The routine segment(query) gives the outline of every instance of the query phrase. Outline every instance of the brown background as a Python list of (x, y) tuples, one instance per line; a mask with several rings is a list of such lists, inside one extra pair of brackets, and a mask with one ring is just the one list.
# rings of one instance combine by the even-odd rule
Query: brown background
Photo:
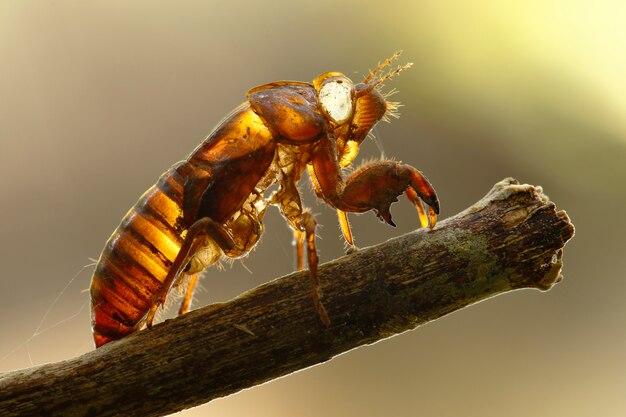
[[(617, 1), (576, 2), (481, 1), (292, 2), (272, 0), (251, 2), (183, 1), (5, 1), (0, 6), (0, 371), (69, 358), (92, 349), (87, 308), (90, 272), (80, 268), (95, 258), (125, 212), (168, 166), (185, 157), (224, 115), (243, 100), (246, 91), (257, 84), (284, 79), (309, 80), (324, 71), (339, 70), (357, 79), (396, 49), (405, 49), (401, 60), (414, 62), (416, 66), (387, 85), (399, 89), (402, 117), (376, 129), (386, 153), (424, 170), (439, 192), (443, 218), (454, 214), (484, 195), (493, 183), (509, 175), (543, 187), (559, 208), (568, 210), (578, 233), (565, 250), (565, 280), (550, 292), (523, 291), (495, 298), (401, 336), (343, 355), (328, 363), (183, 413), (187, 416), (384, 416), (622, 416), (626, 414), (625, 249), (626, 73), (626, 6)], [(261, 246), (242, 263), (207, 274), (195, 306), (227, 299), (294, 268), (290, 232), (273, 210)], [(419, 221), (405, 199), (393, 207), (396, 230), (378, 222), (372, 214), (352, 217), (358, 245), (370, 245), (415, 228)], [(341, 255), (343, 245), (333, 212), (314, 201), (308, 185), (301, 186), (309, 204), (320, 217), (320, 255), (324, 262)], [(381, 155), (374, 142), (365, 144), (364, 156)]]

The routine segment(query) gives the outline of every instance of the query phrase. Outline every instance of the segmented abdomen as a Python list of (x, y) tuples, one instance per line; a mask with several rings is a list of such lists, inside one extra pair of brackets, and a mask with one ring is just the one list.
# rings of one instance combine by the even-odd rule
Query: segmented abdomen
[(157, 184), (144, 193), (138, 202), (126, 215), (119, 226), (109, 239), (102, 253), (93, 275), (91, 286), (92, 327), (96, 347), (120, 338), (134, 331), (152, 305), (170, 268), (180, 249), (184, 234), (182, 224), (182, 194), (184, 180), (176, 169), (185, 163), (173, 167), (161, 176)]

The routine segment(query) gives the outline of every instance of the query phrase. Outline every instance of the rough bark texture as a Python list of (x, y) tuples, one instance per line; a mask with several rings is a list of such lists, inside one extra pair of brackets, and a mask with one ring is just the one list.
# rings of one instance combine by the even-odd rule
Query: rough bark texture
[(321, 324), (310, 301), (307, 271), (292, 274), (256, 288), (227, 303), (208, 306), (73, 359), (0, 375), (0, 415), (126, 416), (131, 415), (157, 416), (192, 407), (327, 360), (340, 353), (411, 329), (468, 305), (500, 293), (522, 288), (548, 289), (561, 279), (562, 248), (575, 231), (564, 211), (557, 211), (538, 187), (518, 184), (516, 180), (506, 179), (498, 184), (481, 200), (458, 215), (440, 222), (434, 230), (419, 230), (322, 265), (320, 271), (325, 305), (333, 323), (328, 328)]

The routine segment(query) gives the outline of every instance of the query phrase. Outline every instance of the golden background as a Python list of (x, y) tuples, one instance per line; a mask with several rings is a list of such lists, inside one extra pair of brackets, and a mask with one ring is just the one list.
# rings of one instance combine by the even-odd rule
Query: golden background
[[(308, 80), (325, 71), (342, 71), (356, 80), (397, 49), (405, 50), (400, 62), (413, 61), (414, 67), (387, 84), (399, 90), (402, 118), (376, 128), (386, 153), (422, 169), (436, 187), (442, 204), (442, 219), (454, 214), (482, 197), (494, 183), (507, 176), (542, 186), (559, 208), (567, 210), (576, 227), (576, 237), (565, 247), (564, 281), (547, 293), (520, 291), (480, 303), (409, 333), (345, 354), (327, 363), (182, 413), (186, 416), (518, 416), (626, 416), (626, 258), (625, 254), (626, 100), (626, 3), (619, 1), (336, 1), (299, 2), (271, 0), (250, 2), (184, 1), (1, 1), (0, 8), (0, 371), (69, 358), (92, 349), (88, 312), (89, 258), (97, 258), (107, 238), (136, 199), (173, 163), (185, 157), (224, 115), (244, 99), (246, 91), (255, 85), (283, 79)], [(225, 300), (294, 268), (290, 232), (274, 209), (267, 219), (267, 231), (257, 250), (242, 264), (208, 272), (194, 306)], [(411, 205), (403, 198), (393, 209), (396, 230), (378, 222), (374, 215), (351, 216), (358, 245), (371, 245), (416, 228), (419, 222)], [(321, 224), (319, 245), (322, 262), (341, 256), (343, 244), (333, 211), (315, 202), (308, 185), (301, 186)], [(365, 157), (381, 155), (375, 143), (368, 141), (362, 150)]]

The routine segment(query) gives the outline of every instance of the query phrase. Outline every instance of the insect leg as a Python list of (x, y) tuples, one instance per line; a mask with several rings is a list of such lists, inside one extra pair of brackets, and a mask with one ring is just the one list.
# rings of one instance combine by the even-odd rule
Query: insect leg
[(324, 140), (319, 140), (312, 159), (314, 182), (318, 184), (322, 192), (322, 198), (329, 204), (339, 210), (349, 212), (364, 212), (374, 209), (378, 217), (394, 227), (389, 210), (392, 203), (396, 201), (398, 196), (410, 189), (409, 198), (416, 206), (420, 215), (420, 221), (424, 222), (425, 213), (422, 202), (428, 205), (428, 218), (431, 229), (435, 226), (437, 215), (439, 211), (439, 203), (435, 190), (419, 170), (409, 165), (390, 160), (382, 160), (363, 165), (344, 180), (337, 158), (335, 139), (329, 136)]
[(221, 225), (210, 218), (205, 217), (196, 221), (188, 230), (181, 248), (174, 261), (146, 317), (146, 327), (151, 328), (152, 324), (157, 308), (163, 304), (172, 284), (175, 280), (183, 271), (189, 261), (199, 248), (206, 245), (206, 237), (210, 238), (223, 250), (229, 250), (235, 246), (235, 244), (229, 232)]
[(304, 245), (306, 233), (299, 230), (294, 229), (293, 233), (294, 237), (294, 241), (296, 248), (296, 254), (297, 270), (304, 270)]
[(316, 222), (313, 215), (309, 212), (303, 209), (300, 196), (294, 181), (288, 176), (283, 176), (283, 181), (274, 198), (274, 204), (278, 205), (283, 216), (287, 219), (291, 226), (307, 246), (307, 259), (309, 270), (311, 296), (317, 313), (321, 321), (326, 325), (330, 325), (330, 320), (326, 311), (321, 301), (321, 291), (318, 276), (318, 259), (315, 241), (315, 234)]
[[(337, 209), (337, 214), (340, 227), (345, 240), (349, 244), (348, 253), (356, 252), (356, 246), (354, 243), (353, 236), (348, 218), (347, 213), (341, 210)], [(317, 196), (322, 199), (324, 198), (320, 183), (317, 179), (315, 172), (312, 165), (308, 165), (307, 167), (311, 181), (313, 185), (314, 190)]]
[[(412, 187), (407, 187), (406, 192), (407, 198), (414, 204), (417, 210), (420, 221), (421, 227), (427, 227), (429, 224), (427, 215), (422, 201), (419, 197), (417, 193)], [(434, 228), (434, 223), (433, 226)]]
[(197, 282), (199, 275), (198, 273), (191, 275), (189, 280), (183, 301), (181, 303), (178, 313), (180, 315), (186, 314), (190, 309), (190, 307), (193, 295)]
[(338, 220), (340, 225), (341, 230), (344, 237), (349, 246), (348, 253), (350, 253), (356, 250), (356, 245), (354, 244), (353, 237), (349, 221), (346, 212), (341, 210), (337, 209)]
[(303, 212), (299, 222), (304, 229), (306, 235), (307, 253), (307, 257), (309, 268), (309, 272), (311, 295), (317, 313), (320, 319), (326, 326), (330, 326), (330, 320), (326, 311), (321, 301), (321, 292), (318, 275), (318, 257), (315, 242), (315, 234), (316, 222), (312, 214), (308, 212)]
[[(364, 165), (361, 169), (357, 170), (346, 180), (346, 184), (342, 194), (342, 201), (346, 204), (368, 210), (374, 209), (378, 217), (389, 224), (395, 227), (389, 210), (392, 203), (396, 201), (398, 196), (408, 191), (408, 198), (416, 206), (422, 226), (429, 223), (430, 229), (434, 228), (436, 221), (436, 215), (439, 211), (439, 204), (435, 191), (426, 178), (414, 167), (395, 161), (383, 160)], [(425, 213), (423, 203), (428, 205), (428, 222), (425, 221)]]

